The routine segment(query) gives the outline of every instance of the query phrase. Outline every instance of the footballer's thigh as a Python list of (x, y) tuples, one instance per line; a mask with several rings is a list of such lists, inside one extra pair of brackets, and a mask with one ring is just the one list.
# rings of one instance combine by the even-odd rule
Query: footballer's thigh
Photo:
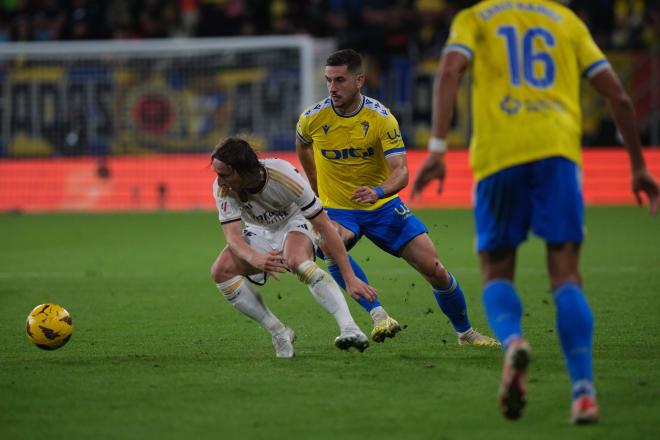
[(361, 230), (359, 217), (359, 213), (354, 210), (329, 208), (325, 208), (327, 214), (347, 249), (351, 248), (361, 236)]
[[(237, 275), (249, 276), (258, 275), (250, 278), (259, 285), (265, 283), (266, 278), (264, 272), (254, 267), (248, 262), (235, 255), (227, 245), (220, 254), (214, 263), (211, 270), (212, 278), (218, 282), (217, 279), (221, 278), (225, 281), (232, 278)], [(269, 231), (261, 228), (248, 225), (243, 229), (242, 236), (243, 240), (256, 252), (263, 253), (278, 249), (278, 243), (277, 238)], [(283, 238), (279, 243), (281, 245)]]
[(346, 245), (350, 243), (354, 240), (356, 235), (350, 230), (345, 227), (339, 223), (335, 221), (332, 221), (332, 223), (335, 227), (340, 237), (344, 243)]
[(401, 252), (401, 257), (420, 273), (428, 282), (435, 286), (447, 286), (450, 282), (450, 277), (448, 272), (438, 259), (436, 250), (427, 232), (423, 233), (410, 240), (404, 247)]
[(314, 257), (314, 245), (311, 237), (303, 232), (293, 231), (287, 232), (283, 253), (285, 261), (288, 267), (292, 272), (305, 261), (313, 261)]
[(247, 262), (241, 259), (234, 254), (229, 247), (225, 247), (218, 256), (211, 267), (211, 275), (214, 282), (221, 283), (229, 280), (238, 275), (253, 275), (261, 272), (252, 266)]

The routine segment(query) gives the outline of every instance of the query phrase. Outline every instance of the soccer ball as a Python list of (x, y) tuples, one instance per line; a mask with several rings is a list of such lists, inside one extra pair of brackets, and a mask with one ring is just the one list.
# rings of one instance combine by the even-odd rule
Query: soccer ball
[(26, 332), (28, 338), (33, 344), (42, 349), (47, 350), (54, 350), (64, 345), (69, 341), (73, 330), (72, 319), (67, 310), (56, 304), (41, 304), (34, 308), (30, 313), (27, 319)]

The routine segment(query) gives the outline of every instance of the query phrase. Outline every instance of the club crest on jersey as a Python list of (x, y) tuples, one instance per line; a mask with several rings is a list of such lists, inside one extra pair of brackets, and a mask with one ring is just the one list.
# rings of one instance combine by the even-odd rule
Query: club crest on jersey
[(363, 131), (364, 136), (366, 136), (370, 126), (369, 127), (369, 123), (366, 121), (362, 121), (361, 123)]
[(323, 128), (324, 134), (328, 135), (327, 134), (329, 130), (330, 126), (326, 125), (323, 125), (322, 128)]

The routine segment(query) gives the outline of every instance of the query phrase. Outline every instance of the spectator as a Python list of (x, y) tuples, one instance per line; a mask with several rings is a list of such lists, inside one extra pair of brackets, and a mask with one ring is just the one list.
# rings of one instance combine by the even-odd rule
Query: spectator
[(66, 13), (58, 5), (57, 0), (43, 0), (41, 7), (36, 10), (34, 17), (34, 21), (33, 38), (38, 41), (61, 40), (66, 18)]
[(70, 9), (68, 11), (68, 34), (70, 39), (75, 40), (89, 40), (106, 38), (107, 34), (105, 30), (105, 21), (104, 11), (101, 7), (100, 2), (94, 2), (86, 0), (72, 0)]
[(144, 0), (139, 15), (139, 32), (142, 37), (147, 38), (165, 38), (171, 36), (171, 32), (175, 29), (177, 17), (179, 14), (177, 1), (172, 0)]

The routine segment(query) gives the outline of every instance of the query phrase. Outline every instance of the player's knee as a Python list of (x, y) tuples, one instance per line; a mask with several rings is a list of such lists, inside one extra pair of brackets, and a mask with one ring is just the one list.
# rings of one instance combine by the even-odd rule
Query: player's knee
[(309, 260), (304, 260), (299, 264), (292, 269), (292, 270), (298, 277), (300, 281), (308, 285), (313, 285), (325, 278), (325, 272), (316, 265), (313, 261)]
[(227, 281), (236, 275), (225, 266), (218, 261), (216, 261), (211, 267), (211, 272), (210, 270), (212, 280), (217, 284)]
[(420, 273), (430, 282), (434, 285), (441, 286), (448, 285), (450, 281), (450, 277), (449, 273), (439, 260), (435, 259), (435, 261), (422, 264), (419, 268)]
[(290, 271), (296, 273), (297, 268), (304, 262), (309, 260), (310, 259), (305, 256), (297, 255), (293, 254), (295, 255), (290, 255), (285, 257), (285, 263)]

